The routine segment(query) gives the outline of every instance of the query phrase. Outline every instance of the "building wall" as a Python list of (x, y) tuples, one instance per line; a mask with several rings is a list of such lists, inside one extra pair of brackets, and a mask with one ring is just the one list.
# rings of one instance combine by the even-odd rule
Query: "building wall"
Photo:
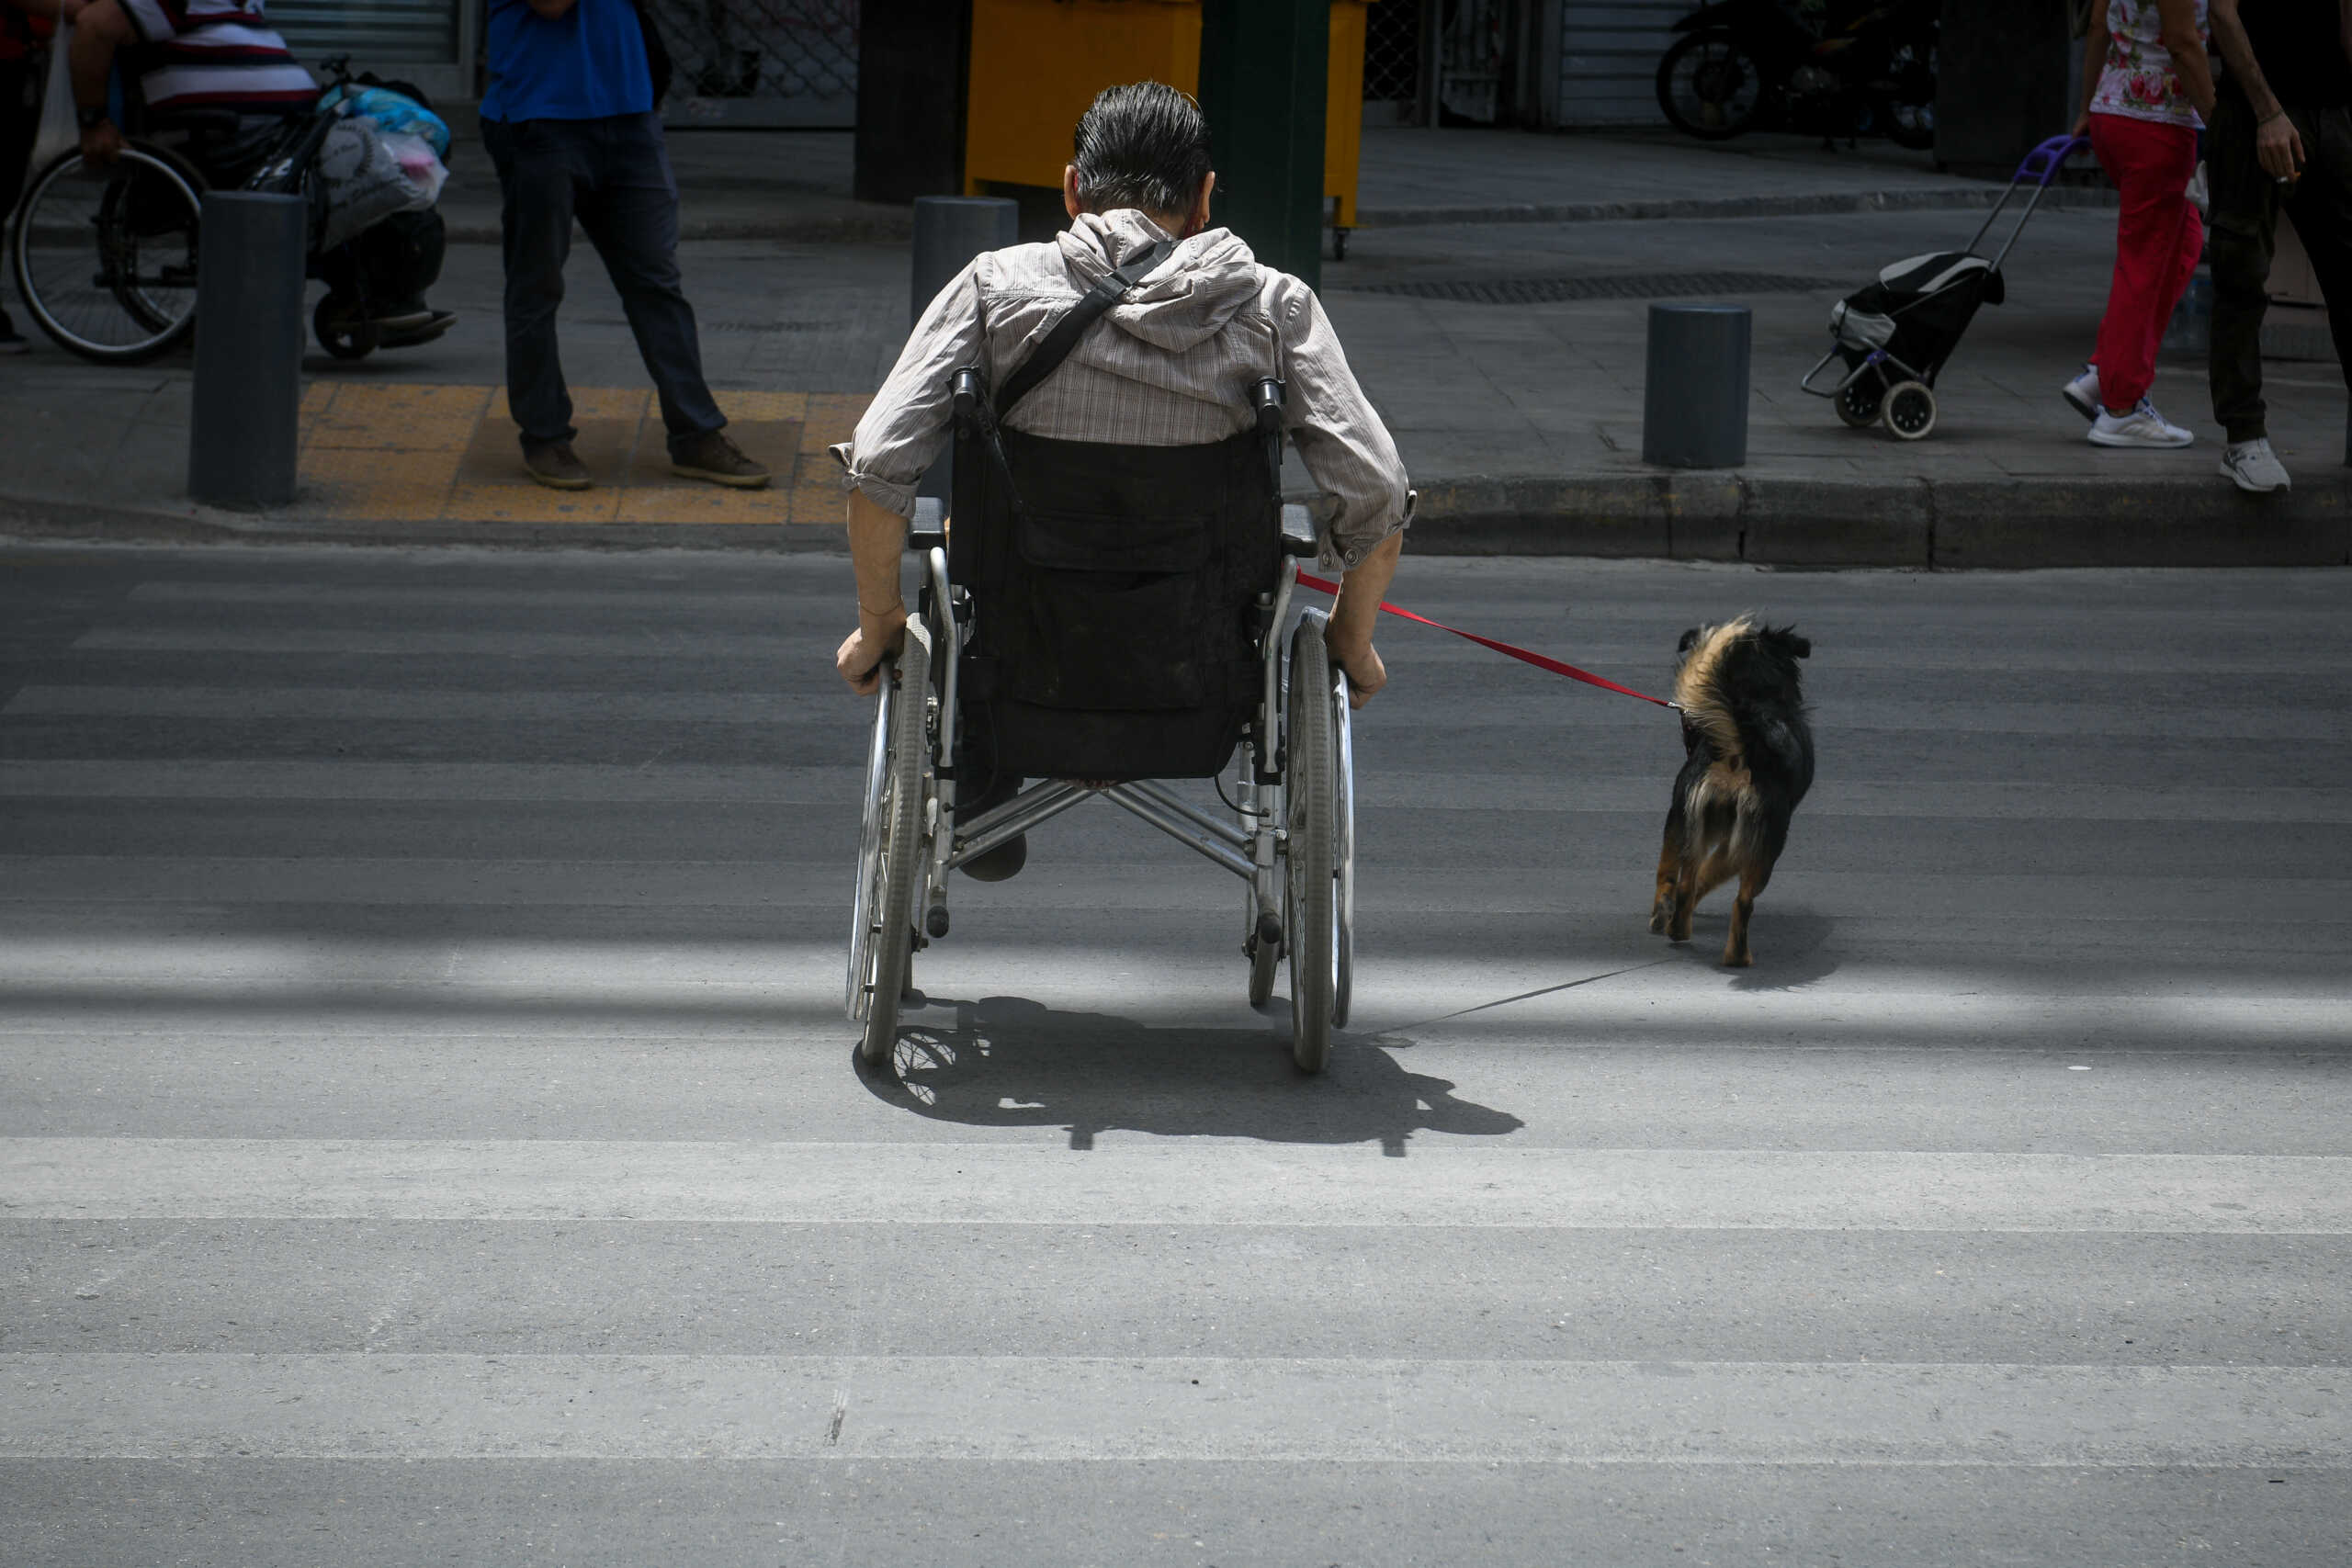
[(1565, 126), (1645, 125), (1666, 123), (1656, 99), (1655, 76), (1659, 59), (1673, 39), (1671, 25), (1695, 8), (1695, 0), (1564, 0), (1559, 24), (1559, 83), (1556, 123)]

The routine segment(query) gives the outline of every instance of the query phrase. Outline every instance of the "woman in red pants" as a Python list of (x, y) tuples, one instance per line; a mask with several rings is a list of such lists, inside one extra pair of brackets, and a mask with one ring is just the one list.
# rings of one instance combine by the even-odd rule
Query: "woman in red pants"
[(2089, 135), (2095, 153), (2120, 196), (2116, 263), (2093, 361), (2062, 389), (2067, 401), (2093, 423), (2087, 438), (2095, 445), (2122, 447), (2181, 447), (2192, 443), (2191, 432), (2165, 422), (2148, 398), (2159, 341), (2199, 263), (2204, 235), (2199, 214), (2186, 194), (2197, 162), (2197, 131), (2213, 107), (2215, 88), (2207, 53), (2207, 0), (2095, 0), (2086, 52), (2086, 102), (2074, 133)]

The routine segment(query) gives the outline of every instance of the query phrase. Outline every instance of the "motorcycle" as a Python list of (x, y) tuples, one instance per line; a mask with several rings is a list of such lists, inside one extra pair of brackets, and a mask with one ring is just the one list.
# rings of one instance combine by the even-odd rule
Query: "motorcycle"
[(1882, 135), (1906, 148), (1929, 149), (1935, 138), (1936, 52), (1941, 0), (1867, 0), (1844, 6), (1816, 28), (1788, 0), (1713, 0), (1673, 25), (1681, 37), (1662, 56), (1656, 80), (1657, 99), (1669, 122), (1685, 133), (1705, 140), (1724, 140), (1753, 129), (1787, 128), (1825, 137)]

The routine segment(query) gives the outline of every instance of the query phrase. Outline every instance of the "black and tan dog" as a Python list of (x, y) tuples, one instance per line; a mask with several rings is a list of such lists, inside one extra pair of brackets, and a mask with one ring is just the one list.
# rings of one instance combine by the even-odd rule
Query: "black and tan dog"
[(1792, 816), (1813, 781), (1814, 755), (1796, 661), (1810, 655), (1811, 644), (1790, 628), (1760, 626), (1743, 616), (1725, 624), (1692, 628), (1680, 638), (1675, 697), (1682, 711), (1687, 760), (1676, 781), (1665, 829), (1650, 929), (1678, 942), (1689, 941), (1694, 907), (1712, 890), (1736, 876), (1740, 883), (1723, 959), (1724, 965), (1751, 965), (1748, 929), (1755, 898), (1764, 889), (1785, 844)]

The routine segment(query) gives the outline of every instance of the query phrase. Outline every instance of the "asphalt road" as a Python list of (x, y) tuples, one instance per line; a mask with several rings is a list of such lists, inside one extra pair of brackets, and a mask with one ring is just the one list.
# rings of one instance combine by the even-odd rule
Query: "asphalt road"
[(2341, 1564), (2352, 1510), (2351, 700), (2343, 574), (1798, 575), (1558, 561), (1408, 560), (1399, 600), (1654, 688), (1692, 620), (1755, 608), (1811, 635), (1822, 779), (1755, 923), (1756, 969), (1721, 971), (1722, 907), (1678, 950), (1644, 926), (1676, 733), (1663, 716), (1401, 625), (1384, 637), (1394, 686), (1359, 722), (1363, 861), (1358, 1014), (1319, 1081), (1287, 1067), (1285, 1015), (1245, 1007), (1237, 888), (1107, 807), (1061, 818), (1012, 884), (956, 887), (955, 935), (922, 956), (898, 1075), (861, 1080), (838, 1004), (864, 710), (829, 684), (847, 566), (824, 557), (10, 549), (0, 559), (0, 1538), (12, 1568), (122, 1563), (1270, 1564)]

